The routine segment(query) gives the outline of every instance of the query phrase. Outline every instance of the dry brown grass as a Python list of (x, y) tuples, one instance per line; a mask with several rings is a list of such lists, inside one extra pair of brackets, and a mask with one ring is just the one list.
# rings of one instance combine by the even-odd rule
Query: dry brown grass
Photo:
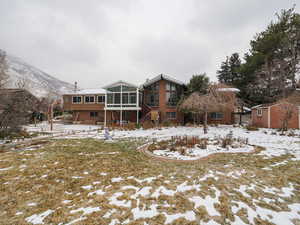
[[(251, 155), (245, 154), (217, 155), (204, 161), (183, 164), (174, 162), (162, 162), (154, 160), (135, 150), (142, 142), (120, 142), (110, 143), (89, 139), (83, 140), (58, 140), (47, 143), (38, 150), (0, 153), (0, 168), (13, 168), (6, 170), (0, 171), (0, 224), (26, 224), (25, 218), (52, 208), (53, 213), (44, 219), (45, 224), (56, 224), (69, 222), (80, 217), (87, 217), (76, 224), (109, 224), (113, 218), (123, 222), (129, 219), (130, 224), (141, 224), (144, 220), (151, 224), (164, 224), (167, 218), (163, 213), (172, 214), (193, 211), (196, 215), (197, 221), (191, 222), (183, 218), (175, 219), (172, 224), (197, 224), (201, 221), (207, 222), (212, 219), (225, 224), (235, 220), (232, 208), (238, 202), (243, 202), (253, 209), (257, 206), (275, 211), (287, 211), (287, 204), (300, 203), (300, 169), (300, 161), (291, 161), (292, 156), (287, 154), (279, 157), (267, 158), (257, 153)], [(213, 198), (218, 197), (218, 203), (214, 206), (221, 216), (210, 216), (205, 206), (194, 208), (194, 204), (187, 199), (193, 196), (199, 196), (204, 199), (208, 195)], [(162, 194), (157, 198), (151, 196), (160, 185), (173, 192), (182, 182), (187, 182), (187, 185), (200, 184), (202, 188), (178, 192), (173, 196)], [(152, 218), (133, 220), (131, 209), (137, 207), (141, 209), (150, 209), (152, 204), (157, 204), (158, 215)], [(284, 198), (279, 203), (277, 194), (268, 193), (264, 191), (264, 187), (273, 187), (279, 189), (290, 186), (292, 184), (295, 190), (293, 196)], [(126, 185), (132, 185), (140, 189), (147, 186), (152, 187), (148, 196), (140, 196), (138, 201), (131, 196), (137, 192), (133, 189), (120, 190)], [(120, 191), (124, 193), (117, 200), (131, 201), (131, 208), (112, 205), (110, 199), (113, 194)], [(82, 216), (82, 212), (72, 213), (70, 211), (81, 207), (100, 207), (101, 211)], [(244, 223), (248, 222), (247, 209), (240, 209), (236, 214)], [(248, 197), (236, 190), (242, 185), (249, 186), (255, 185), (255, 189), (247, 188)], [(255, 224), (272, 224), (267, 221), (257, 218)], [(99, 189), (105, 191), (105, 195), (89, 194)], [(112, 178), (121, 177), (125, 179), (118, 182), (112, 182)], [(287, 164), (272, 167), (275, 163), (287, 161)], [(106, 213), (116, 209), (110, 217), (103, 217)], [(92, 184), (92, 189), (86, 190), (81, 187)], [(262, 198), (272, 199), (275, 203), (265, 202)], [(214, 175), (203, 180), (198, 180), (208, 174)], [(142, 179), (154, 177), (151, 183)], [(221, 192), (220, 197), (216, 196), (215, 189)], [(71, 200), (67, 203), (61, 203), (65, 200)], [(34, 202), (36, 206), (27, 205)], [(24, 214), (16, 215), (17, 211)], [(108, 173), (103, 176), (99, 173)]]

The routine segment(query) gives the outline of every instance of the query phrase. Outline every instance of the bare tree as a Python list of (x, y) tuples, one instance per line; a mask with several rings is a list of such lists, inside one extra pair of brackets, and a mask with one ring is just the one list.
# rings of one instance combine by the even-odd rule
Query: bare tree
[(8, 67), (6, 59), (6, 53), (0, 49), (0, 89), (4, 88), (5, 87), (7, 83), (9, 78), (7, 72)]
[(237, 104), (237, 100), (235, 96), (234, 89), (222, 84), (211, 84), (208, 89), (208, 93), (204, 95), (201, 95), (197, 92), (192, 93), (189, 97), (185, 99), (179, 107), (180, 110), (185, 111), (191, 112), (197, 114), (203, 114), (204, 119), (203, 122), (203, 128), (205, 135), (207, 132), (207, 127), (208, 113), (213, 112), (223, 112), (227, 110), (233, 110)]

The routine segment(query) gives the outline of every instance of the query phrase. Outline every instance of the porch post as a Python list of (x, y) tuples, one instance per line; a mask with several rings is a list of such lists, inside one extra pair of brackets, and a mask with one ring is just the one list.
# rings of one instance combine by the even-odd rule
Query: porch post
[(106, 113), (106, 109), (103, 111), (105, 112), (104, 115), (104, 127), (106, 127), (106, 122), (107, 118)]
[(120, 124), (122, 127), (122, 112), (123, 112), (121, 107), (120, 114)]

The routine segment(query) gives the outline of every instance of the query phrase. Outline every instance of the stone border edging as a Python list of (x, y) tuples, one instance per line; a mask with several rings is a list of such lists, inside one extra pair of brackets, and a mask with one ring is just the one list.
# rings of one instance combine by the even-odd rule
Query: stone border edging
[(236, 153), (232, 152), (224, 153), (225, 152), (217, 153), (213, 153), (207, 156), (195, 159), (188, 160), (184, 160), (172, 158), (165, 156), (161, 156), (151, 153), (153, 152), (148, 151), (148, 147), (150, 146), (150, 143), (147, 143), (137, 148), (137, 152), (138, 151), (152, 158), (160, 161), (169, 162), (178, 162), (182, 163), (187, 162), (194, 162), (206, 160), (216, 155), (221, 154), (252, 154), (260, 151), (262, 147), (254, 145), (250, 145), (254, 147), (254, 148), (252, 151), (248, 152)]

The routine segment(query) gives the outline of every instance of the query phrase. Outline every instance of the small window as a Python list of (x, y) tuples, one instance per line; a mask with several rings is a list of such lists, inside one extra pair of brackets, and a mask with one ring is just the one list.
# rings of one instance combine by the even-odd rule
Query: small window
[(95, 97), (93, 96), (85, 96), (85, 103), (94, 103), (95, 101)]
[(262, 116), (262, 109), (257, 109), (257, 116)]
[(224, 116), (223, 113), (217, 112), (212, 112), (214, 113), (210, 113), (210, 118), (214, 120), (219, 120), (223, 119)]
[(90, 117), (95, 118), (93, 117), (98, 117), (98, 112), (90, 112)]
[(105, 96), (103, 95), (99, 96), (97, 96), (97, 99), (98, 103), (105, 103)]
[(80, 96), (73, 96), (72, 99), (72, 103), (78, 104), (82, 102), (82, 97)]
[(176, 112), (166, 112), (166, 117), (169, 119), (176, 119)]

